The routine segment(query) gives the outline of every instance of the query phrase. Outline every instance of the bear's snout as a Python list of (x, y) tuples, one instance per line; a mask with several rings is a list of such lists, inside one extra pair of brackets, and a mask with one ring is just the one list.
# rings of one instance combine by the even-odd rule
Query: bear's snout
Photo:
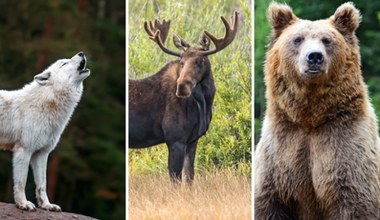
[(310, 64), (314, 65), (318, 64), (319, 65), (323, 63), (324, 59), (323, 54), (321, 52), (317, 51), (312, 51), (314, 52), (310, 52), (307, 56), (307, 62)]
[(316, 75), (314, 74), (322, 73), (324, 70), (324, 56), (322, 52), (317, 50), (313, 50), (309, 52), (308, 52), (305, 57), (305, 61), (306, 65), (304, 66), (305, 68), (305, 72), (311, 74)]

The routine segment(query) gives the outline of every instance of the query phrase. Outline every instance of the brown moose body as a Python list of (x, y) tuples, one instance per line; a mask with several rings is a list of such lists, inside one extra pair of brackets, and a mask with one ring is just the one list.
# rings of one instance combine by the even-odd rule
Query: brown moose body
[[(183, 175), (187, 182), (191, 183), (194, 177), (194, 160), (198, 140), (208, 129), (212, 115), (212, 106), (215, 93), (215, 85), (208, 56), (222, 50), (230, 44), (236, 36), (238, 23), (238, 12), (234, 13), (231, 27), (224, 17), (222, 18), (226, 31), (224, 38), (217, 38), (205, 30), (200, 39), (201, 47), (194, 47), (175, 35), (173, 39), (176, 47), (180, 49), (181, 53), (170, 50), (164, 45), (170, 26), (170, 21), (145, 22), (144, 27), (150, 38), (166, 53), (179, 57), (180, 59), (169, 62), (157, 73), (149, 77), (139, 80), (129, 80), (129, 148), (136, 148), (150, 147), (162, 143), (166, 143), (169, 150), (169, 172), (172, 183), (181, 180)], [(215, 49), (210, 49), (211, 40), (215, 44)]]
[(275, 3), (269, 6), (269, 19), (272, 26), (271, 41), (266, 55), (265, 72), (267, 110), (263, 124), (262, 135), (255, 153), (254, 176), (255, 191), (254, 196), (255, 219), (288, 219), (317, 220), (380, 219), (380, 147), (376, 117), (367, 93), (367, 88), (363, 81), (360, 65), (359, 47), (355, 32), (360, 22), (360, 12), (350, 3), (342, 4), (330, 18), (316, 21), (303, 20), (296, 17), (289, 6)]

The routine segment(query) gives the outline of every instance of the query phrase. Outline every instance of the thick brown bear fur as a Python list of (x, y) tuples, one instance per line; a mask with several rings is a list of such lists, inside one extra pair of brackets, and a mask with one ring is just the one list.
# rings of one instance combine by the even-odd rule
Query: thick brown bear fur
[(255, 219), (286, 219), (321, 220), (380, 219), (380, 148), (376, 116), (367, 94), (367, 88), (363, 81), (360, 65), (359, 47), (355, 32), (359, 25), (361, 17), (359, 12), (352, 3), (346, 3), (340, 6), (329, 19), (313, 21), (298, 19), (288, 5), (271, 3), (268, 11), (272, 32), (265, 63), (265, 73), (267, 108), (262, 130), (262, 135), (255, 154), (254, 177), (254, 207)]

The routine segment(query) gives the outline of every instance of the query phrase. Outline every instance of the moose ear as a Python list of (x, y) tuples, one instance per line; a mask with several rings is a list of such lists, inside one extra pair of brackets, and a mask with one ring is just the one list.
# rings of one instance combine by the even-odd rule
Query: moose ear
[(190, 46), (190, 45), (178, 36), (175, 33), (173, 36), (173, 41), (176, 47), (184, 51), (186, 51)]
[(288, 5), (284, 4), (274, 3), (275, 2), (271, 3), (268, 9), (268, 18), (272, 28), (272, 35), (271, 37), (272, 41), (273, 41), (278, 38), (284, 29), (290, 25), (296, 22), (298, 19), (294, 14), (292, 10)]
[(49, 72), (43, 72), (39, 74), (35, 76), (34, 75), (34, 79), (38, 84), (44, 86), (42, 85), (46, 85), (47, 82), (50, 77), (51, 73)]
[(352, 2), (347, 2), (338, 7), (333, 16), (330, 17), (330, 20), (335, 27), (349, 42), (354, 38), (354, 34), (359, 25), (359, 24), (361, 20), (361, 16), (359, 10), (355, 8), (355, 7)]
[(199, 42), (202, 47), (202, 49), (206, 51), (209, 50), (210, 42), (210, 40), (205, 33), (202, 33), (202, 34), (199, 39)]

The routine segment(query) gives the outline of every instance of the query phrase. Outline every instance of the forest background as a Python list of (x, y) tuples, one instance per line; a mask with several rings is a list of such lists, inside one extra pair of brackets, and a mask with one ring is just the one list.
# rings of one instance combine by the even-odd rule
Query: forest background
[[(126, 2), (114, 0), (69, 0), (54, 0), (50, 1), (38, 0), (31, 1), (0, 1), (0, 88), (9, 90), (18, 89), (32, 81), (34, 76), (42, 71), (58, 59), (71, 57), (81, 50), (87, 55), (88, 65), (91, 70), (91, 76), (84, 81), (84, 92), (81, 100), (75, 111), (56, 148), (49, 157), (47, 187), (50, 201), (61, 206), (63, 211), (83, 214), (100, 219), (125, 219), (125, 76), (125, 32)], [(11, 152), (1, 151), (0, 156), (0, 201), (13, 203)], [(30, 171), (27, 186), (27, 198), (36, 204), (34, 180)]]
[[(370, 96), (378, 118), (380, 117), (380, 43), (378, 42), (380, 38), (380, 1), (365, 1), (353, 0), (354, 5), (361, 11), (362, 17), (362, 21), (356, 33), (360, 43), (360, 51), (361, 55), (363, 76), (368, 86)], [(266, 47), (268, 43), (268, 37), (270, 29), (267, 17), (267, 10), (268, 6), (271, 1), (267, 0), (255, 0), (255, 28), (254, 35), (255, 43), (254, 54), (255, 54), (254, 67), (254, 138), (255, 145), (260, 140), (261, 124), (265, 111), (265, 87), (263, 79), (263, 65), (265, 57)], [(299, 18), (312, 20), (329, 18), (340, 5), (348, 1), (342, 0), (285, 0), (277, 2), (286, 3), (292, 7), (293, 11)]]

